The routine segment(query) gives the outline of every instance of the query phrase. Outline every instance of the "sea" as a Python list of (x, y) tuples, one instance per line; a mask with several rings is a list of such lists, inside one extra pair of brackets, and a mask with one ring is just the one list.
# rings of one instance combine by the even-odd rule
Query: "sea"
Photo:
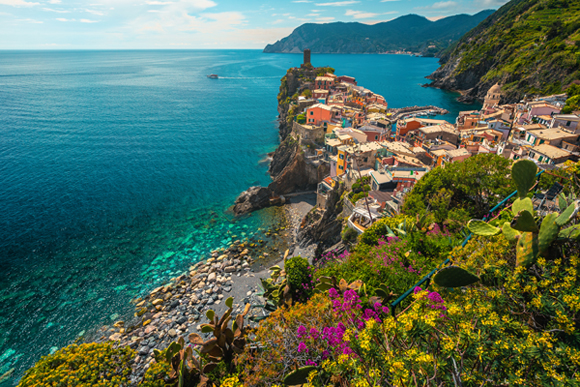
[[(256, 240), (264, 237), (264, 231), (277, 226), (279, 214), (269, 209), (241, 218), (234, 218), (230, 208), (238, 194), (250, 186), (269, 184), (267, 155), (278, 143), (276, 94), (287, 68), (301, 65), (301, 54), (264, 54), (258, 50), (157, 51), (0, 51), (0, 378), (5, 375), (3, 386), (13, 385), (39, 358), (75, 341), (81, 342), (99, 327), (130, 316), (134, 310), (130, 301), (188, 270), (191, 264), (206, 258), (211, 250), (228, 247), (234, 240)], [(354, 76), (360, 84), (384, 96), (391, 107), (433, 104), (451, 111), (444, 118), (453, 123), (459, 110), (477, 109), (481, 106), (460, 104), (455, 93), (422, 87), (428, 75), (438, 67), (437, 59), (397, 55), (312, 55), (313, 66), (334, 66), (337, 74)], [(208, 79), (207, 74), (219, 74), (219, 79)]]

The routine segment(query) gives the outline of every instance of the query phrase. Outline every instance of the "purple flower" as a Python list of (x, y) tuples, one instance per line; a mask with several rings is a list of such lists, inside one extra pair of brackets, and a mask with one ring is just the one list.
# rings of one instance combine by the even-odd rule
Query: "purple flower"
[(313, 340), (317, 340), (319, 338), (320, 334), (320, 332), (314, 328), (311, 328), (310, 331), (310, 336)]
[(329, 288), (329, 295), (331, 298), (335, 298), (339, 297), (339, 295), (336, 289), (335, 288), (331, 288), (330, 290)]
[(306, 335), (307, 331), (306, 327), (302, 326), (300, 326), (297, 330), (297, 336), (300, 338), (304, 337)]
[(305, 344), (303, 343), (305, 342), (300, 342), (298, 348), (298, 352), (303, 352), (307, 353), (308, 351), (308, 350)]
[(306, 365), (309, 366), (317, 366), (317, 363), (314, 362), (309, 359), (306, 361)]

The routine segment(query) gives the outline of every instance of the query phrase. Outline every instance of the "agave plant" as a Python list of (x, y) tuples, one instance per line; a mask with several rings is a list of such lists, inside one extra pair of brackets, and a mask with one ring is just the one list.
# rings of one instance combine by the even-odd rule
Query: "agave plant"
[(198, 334), (194, 333), (189, 335), (189, 339), (192, 344), (201, 345), (200, 354), (208, 354), (210, 362), (203, 367), (203, 372), (208, 373), (214, 370), (220, 362), (224, 362), (231, 373), (234, 366), (233, 362), (235, 355), (243, 352), (246, 344), (246, 337), (247, 330), (244, 325), (244, 318), (250, 310), (250, 304), (246, 304), (244, 311), (236, 316), (233, 320), (230, 328), (227, 324), (232, 320), (233, 302), (233, 298), (231, 297), (224, 302), (229, 308), (221, 318), (218, 318), (213, 310), (207, 310), (206, 315), (210, 323), (200, 325), (202, 333), (212, 333), (214, 337), (205, 342)]
[[(562, 228), (576, 217), (579, 209), (578, 202), (572, 195), (569, 199), (562, 195), (558, 198), (561, 213), (553, 212), (541, 218), (535, 213), (532, 201), (528, 196), (528, 192), (535, 184), (537, 169), (536, 164), (528, 160), (520, 160), (512, 166), (512, 178), (516, 184), (518, 197), (512, 205), (513, 221), (504, 223), (500, 229), (481, 220), (471, 220), (468, 224), (468, 228), (473, 234), (481, 236), (494, 236), (502, 233), (509, 240), (516, 243), (516, 266), (529, 267), (535, 263), (540, 256), (545, 256), (549, 253), (551, 244), (556, 241), (575, 240), (580, 237), (580, 225), (573, 225), (564, 229)], [(441, 270), (435, 275), (434, 280), (439, 286), (453, 287), (464, 286), (477, 282), (479, 278), (463, 269), (452, 266)]]

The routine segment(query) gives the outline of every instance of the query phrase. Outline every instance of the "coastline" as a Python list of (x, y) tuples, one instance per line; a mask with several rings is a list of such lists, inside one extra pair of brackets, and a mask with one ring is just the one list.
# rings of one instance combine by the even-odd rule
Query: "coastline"
[(112, 341), (121, 346), (129, 346), (137, 353), (132, 365), (133, 370), (130, 380), (132, 385), (137, 385), (154, 360), (153, 353), (154, 349), (161, 350), (180, 337), (184, 337), (187, 344), (190, 333), (197, 333), (206, 340), (210, 335), (201, 331), (201, 324), (206, 322), (205, 313), (211, 309), (221, 316), (227, 309), (224, 301), (229, 297), (234, 297), (234, 313), (240, 313), (246, 304), (252, 305), (247, 320), (248, 327), (256, 326), (259, 318), (268, 315), (261, 306), (265, 301), (260, 294), (260, 279), (270, 277), (269, 268), (274, 265), (282, 265), (285, 251), (289, 252), (289, 257), (299, 255), (312, 259), (314, 252), (314, 245), (300, 246), (297, 242), (297, 237), (303, 217), (316, 205), (316, 194), (302, 194), (289, 199), (287, 203), (280, 207), (279, 215), (284, 226), (273, 231), (281, 237), (281, 241), (268, 252), (261, 246), (239, 240), (235, 241), (229, 248), (212, 251), (209, 257), (191, 266), (189, 272), (176, 277), (142, 297), (132, 300), (135, 310), (134, 317), (126, 321), (120, 320), (115, 322), (110, 326), (102, 326), (98, 332), (100, 336), (94, 342)]

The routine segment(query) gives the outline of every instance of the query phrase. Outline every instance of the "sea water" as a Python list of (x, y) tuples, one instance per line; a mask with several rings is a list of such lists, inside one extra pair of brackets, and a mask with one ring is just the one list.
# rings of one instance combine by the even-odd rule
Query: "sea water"
[[(263, 54), (259, 51), (0, 51), (0, 376), (12, 369), (16, 370), (6, 384), (15, 384), (24, 371), (40, 358), (100, 327), (129, 316), (134, 310), (129, 301), (187, 270), (192, 263), (207, 257), (211, 250), (228, 246), (234, 239), (261, 238), (262, 232), (277, 221), (269, 210), (236, 220), (228, 210), (239, 193), (250, 186), (268, 184), (266, 156), (278, 144), (276, 98), (285, 70), (301, 63), (302, 55)], [(437, 59), (390, 55), (313, 55), (314, 66), (332, 65), (338, 74), (352, 75), (360, 84), (386, 97), (390, 107), (433, 104), (451, 111), (448, 120), (452, 123), (458, 111), (473, 108), (456, 102), (456, 94), (421, 87), (425, 77), (438, 67)], [(206, 78), (212, 72), (220, 76), (217, 80)]]

